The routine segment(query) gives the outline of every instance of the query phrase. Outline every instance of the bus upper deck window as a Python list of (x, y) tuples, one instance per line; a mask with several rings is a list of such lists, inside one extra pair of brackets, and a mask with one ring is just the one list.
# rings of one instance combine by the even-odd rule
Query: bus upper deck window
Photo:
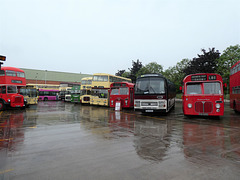
[(17, 77), (23, 77), (24, 78), (25, 77), (25, 73), (21, 72), (17, 72)]
[(16, 72), (15, 71), (7, 70), (6, 71), (6, 76), (16, 76)]
[(5, 71), (4, 70), (0, 70), (0, 76), (5, 76)]
[(196, 84), (187, 84), (187, 92), (186, 90), (187, 94), (202, 94), (201, 85), (200, 83)]

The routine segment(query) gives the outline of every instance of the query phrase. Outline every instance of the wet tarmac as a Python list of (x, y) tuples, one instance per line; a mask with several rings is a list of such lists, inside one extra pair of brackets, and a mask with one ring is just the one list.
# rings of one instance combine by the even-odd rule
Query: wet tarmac
[(176, 108), (167, 115), (156, 114), (152, 115), (139, 113), (132, 110), (115, 111), (107, 107), (85, 106), (57, 101), (42, 102), (25, 110), (10, 110), (0, 112), (0, 180), (25, 180), (60, 179), (73, 180), (77, 179), (86, 180), (105, 180), (158, 179), (185, 179), (239, 179), (240, 175), (240, 115), (231, 110), (228, 104), (225, 105), (225, 115), (219, 119), (206, 117), (185, 117), (182, 112), (181, 102), (176, 103)]

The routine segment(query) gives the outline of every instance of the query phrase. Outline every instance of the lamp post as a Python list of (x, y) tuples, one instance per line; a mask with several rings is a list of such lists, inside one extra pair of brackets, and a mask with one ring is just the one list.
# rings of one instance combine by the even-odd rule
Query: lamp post
[(45, 70), (45, 87), (46, 85), (46, 76), (47, 70)]

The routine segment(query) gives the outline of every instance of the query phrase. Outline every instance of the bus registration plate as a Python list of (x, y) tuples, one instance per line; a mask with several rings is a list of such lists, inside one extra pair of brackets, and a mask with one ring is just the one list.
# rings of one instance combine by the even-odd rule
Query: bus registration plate
[(145, 110), (145, 112), (153, 112), (153, 110)]

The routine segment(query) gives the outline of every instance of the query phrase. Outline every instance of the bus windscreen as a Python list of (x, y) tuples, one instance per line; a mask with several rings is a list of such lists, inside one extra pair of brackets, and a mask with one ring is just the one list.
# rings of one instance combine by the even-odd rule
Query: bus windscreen
[(136, 82), (135, 94), (164, 94), (165, 92), (165, 84), (164, 79), (160, 78), (142, 78), (144, 79), (139, 79), (137, 83)]

